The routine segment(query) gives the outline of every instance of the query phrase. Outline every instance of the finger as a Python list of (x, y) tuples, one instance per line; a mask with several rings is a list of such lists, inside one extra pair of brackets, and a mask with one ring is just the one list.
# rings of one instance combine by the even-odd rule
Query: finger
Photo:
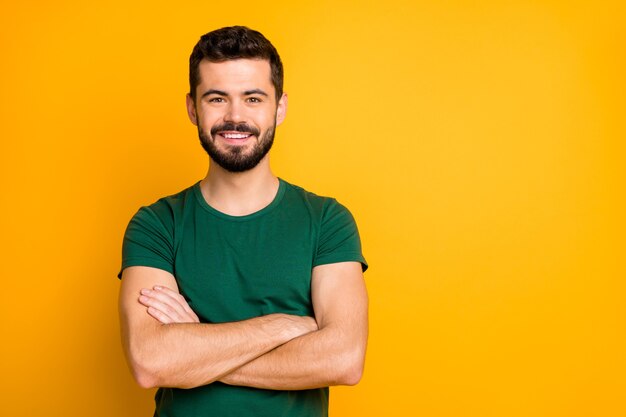
[(195, 313), (191, 308), (183, 295), (167, 287), (159, 286), (155, 286), (154, 289), (156, 291), (161, 292), (171, 298), (171, 300), (179, 305), (189, 318), (192, 321), (199, 322), (198, 316)]
[(150, 309), (155, 310), (160, 312), (160, 314), (168, 317), (170, 321), (179, 322), (185, 321), (180, 316), (178, 312), (166, 303), (155, 297), (144, 295), (139, 296), (139, 302)]
[(192, 319), (193, 317), (194, 322), (198, 323), (200, 322), (199, 318), (196, 314), (195, 312), (191, 311)]
[(155, 307), (148, 307), (147, 311), (150, 316), (151, 316), (163, 324), (168, 324), (172, 323), (172, 322), (171, 318), (159, 310), (154, 308)]
[[(168, 316), (171, 321), (178, 323), (199, 323), (199, 319), (188, 306), (185, 299), (177, 293), (171, 290), (168, 292), (163, 290), (164, 287), (155, 287), (155, 290), (142, 289), (141, 292), (142, 296), (148, 297), (150, 299), (142, 299), (142, 304), (156, 308)], [(191, 312), (187, 311), (184, 307), (186, 305)]]
[(198, 323), (200, 322), (198, 317), (195, 313), (194, 311), (189, 308), (189, 311), (187, 311), (188, 316), (192, 321), (193, 322)]
[(171, 289), (167, 287), (159, 286), (154, 286), (154, 290), (158, 291), (162, 291), (165, 295), (169, 296), (179, 304), (180, 304), (183, 309), (188, 312), (192, 312), (192, 311), (187, 302), (185, 298), (178, 292)]
[(176, 312), (177, 316), (183, 317), (187, 315), (184, 309), (180, 303), (178, 299), (159, 289), (158, 290), (156, 286), (154, 290), (142, 289), (141, 292), (142, 295), (147, 296), (156, 300), (169, 308), (163, 311), (167, 313), (172, 312)]

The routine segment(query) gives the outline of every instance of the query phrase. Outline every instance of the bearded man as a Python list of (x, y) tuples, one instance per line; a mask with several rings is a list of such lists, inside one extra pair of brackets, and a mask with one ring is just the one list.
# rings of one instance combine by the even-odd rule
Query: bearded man
[(283, 67), (276, 49), (260, 32), (237, 26), (219, 29), (203, 35), (191, 54), (189, 71), (190, 89), (186, 102), (189, 118), (198, 129), (200, 140), (210, 159), (207, 177), (183, 191), (141, 208), (130, 221), (124, 238), (119, 302), (123, 344), (132, 373), (139, 385), (146, 388), (157, 387), (155, 416), (328, 416), (328, 387), (334, 385), (355, 385), (363, 373), (367, 336), (367, 296), (362, 274), (368, 266), (362, 254), (358, 231), (351, 213), (334, 199), (318, 196), (275, 176), (270, 167), (269, 155), (276, 128), (286, 119), (287, 96), (283, 91)]

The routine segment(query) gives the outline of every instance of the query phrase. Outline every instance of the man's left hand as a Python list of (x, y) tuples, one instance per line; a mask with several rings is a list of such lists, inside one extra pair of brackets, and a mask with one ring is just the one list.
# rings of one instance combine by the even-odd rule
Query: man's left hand
[(177, 292), (163, 286), (156, 286), (151, 289), (144, 288), (140, 292), (139, 302), (147, 307), (147, 313), (163, 324), (178, 323), (199, 323), (199, 318), (192, 310), (183, 296)]

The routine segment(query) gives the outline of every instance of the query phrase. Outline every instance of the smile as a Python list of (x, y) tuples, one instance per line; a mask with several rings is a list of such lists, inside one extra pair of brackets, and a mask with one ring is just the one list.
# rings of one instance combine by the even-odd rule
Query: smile
[(245, 139), (251, 136), (251, 134), (237, 133), (223, 133), (220, 135), (227, 139)]
[(251, 139), (254, 135), (250, 132), (225, 131), (222, 131), (216, 134), (226, 143), (235, 146), (242, 146), (248, 143), (250, 138)]

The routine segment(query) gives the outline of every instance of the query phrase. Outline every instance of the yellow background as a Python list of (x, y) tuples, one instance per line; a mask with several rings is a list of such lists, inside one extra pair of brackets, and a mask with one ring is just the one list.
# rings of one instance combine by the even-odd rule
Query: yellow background
[(366, 274), (371, 300), (371, 332), (365, 377), (357, 387), (332, 389), (332, 416), (626, 416), (625, 185), (626, 11), (619, 1), (411, 1), (211, 2), (207, 1), (141, 2), (111, 0), (107, 2), (61, 1), (4, 2), (0, 16), (0, 137), (2, 265), (0, 371), (2, 416), (151, 416), (153, 392), (137, 389), (126, 367), (119, 341), (116, 304), (122, 235), (128, 221), (139, 207), (190, 185), (204, 176), (208, 162), (184, 110), (189, 52), (201, 34), (221, 26), (241, 23), (260, 30), (277, 46), (285, 64), (290, 106), (286, 123), (279, 128), (272, 159), (276, 174), (319, 194), (332, 195), (350, 208), (358, 221), (370, 269)]

